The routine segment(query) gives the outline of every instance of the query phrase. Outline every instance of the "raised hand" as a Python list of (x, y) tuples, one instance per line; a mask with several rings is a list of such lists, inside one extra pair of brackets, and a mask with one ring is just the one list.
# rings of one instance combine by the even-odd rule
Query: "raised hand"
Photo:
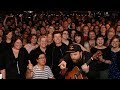
[(27, 68), (30, 70), (34, 69), (33, 68), (33, 65), (30, 60), (28, 60), (28, 64)]

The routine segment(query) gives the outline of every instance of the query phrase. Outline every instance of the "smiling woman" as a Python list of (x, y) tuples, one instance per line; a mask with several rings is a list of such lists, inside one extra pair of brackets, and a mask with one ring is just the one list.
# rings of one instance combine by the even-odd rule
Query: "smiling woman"
[(22, 47), (22, 41), (21, 37), (15, 37), (12, 44), (12, 47), (11, 47), (4, 51), (2, 56), (3, 56), (1, 60), (2, 60), (2, 65), (1, 69), (2, 67), (2, 72), (4, 73), (2, 73), (4, 80), (5, 78), (8, 79), (25, 79), (25, 74), (27, 67), (28, 54), (26, 49)]

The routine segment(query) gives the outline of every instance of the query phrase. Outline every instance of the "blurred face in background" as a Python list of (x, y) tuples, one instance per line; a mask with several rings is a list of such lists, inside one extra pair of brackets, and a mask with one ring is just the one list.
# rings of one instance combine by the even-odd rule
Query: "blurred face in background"
[(47, 45), (47, 37), (45, 36), (40, 36), (38, 41), (40, 45), (40, 47), (45, 48)]
[(51, 43), (53, 41), (52, 34), (48, 34), (47, 37), (48, 44), (50, 42)]
[(95, 40), (96, 36), (94, 32), (89, 32), (89, 36), (90, 40)]
[(13, 47), (18, 50), (20, 50), (20, 49), (22, 46), (22, 41), (19, 39), (18, 38), (15, 42)]
[(55, 29), (53, 28), (55, 27), (51, 26), (48, 28), (48, 31), (51, 35), (53, 33)]
[(75, 42), (79, 44), (81, 43), (81, 36), (77, 36), (79, 35), (75, 36)]
[(68, 31), (63, 31), (62, 36), (63, 39), (67, 40), (69, 36), (69, 35)]
[(37, 42), (37, 35), (36, 37), (35, 35), (31, 37), (31, 42), (32, 44), (36, 44)]
[(37, 33), (35, 28), (32, 28), (31, 30), (31, 34), (35, 34), (36, 36)]
[(3, 30), (0, 30), (0, 36), (3, 36)]
[(46, 34), (46, 30), (43, 26), (40, 30), (40, 34), (43, 35), (45, 35)]
[(7, 39), (12, 39), (13, 33), (11, 32), (9, 32), (6, 36)]

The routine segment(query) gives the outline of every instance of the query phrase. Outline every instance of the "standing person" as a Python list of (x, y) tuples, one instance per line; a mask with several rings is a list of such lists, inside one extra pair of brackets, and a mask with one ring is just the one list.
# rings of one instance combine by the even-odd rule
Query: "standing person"
[(13, 32), (10, 30), (6, 31), (5, 32), (5, 33), (3, 37), (2, 46), (2, 48), (8, 50), (6, 49), (12, 46), (13, 35)]
[(94, 73), (95, 77), (97, 77), (97, 79), (108, 79), (108, 67), (110, 63), (111, 65), (111, 61), (109, 59), (109, 55), (110, 49), (108, 47), (104, 46), (104, 36), (100, 35), (96, 38), (96, 46), (90, 49), (92, 50), (90, 52), (93, 54), (97, 52), (99, 49), (102, 53), (101, 57), (99, 57), (99, 59), (101, 62), (98, 61), (98, 60), (94, 60), (93, 64), (92, 62), (92, 67), (90, 69), (96, 72)]
[(113, 62), (111, 63), (113, 64), (109, 65), (109, 69), (108, 78), (111, 79), (120, 79), (120, 40), (119, 36), (114, 36), (111, 40), (111, 44), (110, 42), (111, 47), (111, 51), (109, 56), (111, 61)]
[(62, 36), (60, 31), (54, 31), (53, 36), (53, 43), (48, 46), (46, 50), (46, 54), (47, 60), (46, 64), (51, 67), (53, 73), (56, 79), (61, 79), (62, 78), (60, 74), (59, 75), (60, 70), (59, 65), (58, 67), (59, 61), (65, 54), (67, 49), (67, 44), (66, 46), (63, 42), (62, 44)]
[(46, 57), (44, 53), (40, 53), (40, 54), (37, 58), (37, 60), (36, 58), (37, 63), (34, 67), (29, 59), (28, 68), (26, 74), (26, 78), (29, 79), (54, 79), (54, 76), (49, 66), (46, 65)]
[(27, 69), (27, 66), (28, 54), (26, 49), (22, 47), (22, 41), (21, 37), (15, 37), (17, 38), (13, 39), (13, 42), (12, 47), (9, 48), (3, 52), (2, 63), (3, 68), (2, 71), (4, 71), (3, 76), (4, 78), (9, 79), (25, 79), (25, 73)]

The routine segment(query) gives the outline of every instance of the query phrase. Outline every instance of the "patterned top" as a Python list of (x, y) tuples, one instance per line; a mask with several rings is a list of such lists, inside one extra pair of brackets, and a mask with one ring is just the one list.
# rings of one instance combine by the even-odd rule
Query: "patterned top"
[(37, 66), (39, 65), (35, 65), (33, 68), (33, 75), (32, 79), (46, 79), (53, 78), (53, 74), (49, 66), (46, 65), (44, 68), (44, 70), (42, 70)]
[(115, 52), (111, 51), (111, 56), (112, 58), (111, 59), (112, 63), (109, 67), (109, 79), (120, 79), (120, 70), (118, 69), (117, 62), (117, 53), (119, 52)]

